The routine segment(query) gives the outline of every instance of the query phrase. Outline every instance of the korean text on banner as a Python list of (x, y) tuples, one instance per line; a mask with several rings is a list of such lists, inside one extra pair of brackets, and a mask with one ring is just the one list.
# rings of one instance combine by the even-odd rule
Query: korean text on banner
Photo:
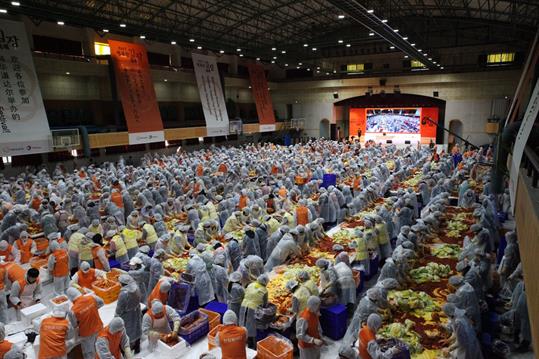
[(117, 88), (120, 96), (129, 134), (129, 144), (138, 144), (154, 142), (165, 142), (163, 126), (156, 98), (155, 91), (151, 77), (146, 49), (142, 45), (118, 41), (110, 40), (108, 41), (115, 70)]
[(0, 75), (1, 79), (0, 86), (0, 156), (11, 156), (38, 153), (43, 153), (51, 151), (51, 135), (36, 74), (25, 28), (22, 22), (3, 20), (0, 24)]
[(515, 140), (515, 144), (513, 150), (510, 172), (509, 188), (510, 192), (511, 208), (514, 214), (516, 192), (517, 194), (518, 179), (519, 171), (523, 153), (530, 134), (539, 112), (539, 79), (535, 85), (534, 90), (528, 104), (523, 120), (520, 126), (519, 131)]
[(249, 63), (248, 68), (253, 97), (254, 97), (260, 126), (260, 132), (275, 131), (275, 117), (272, 102), (264, 69), (262, 65), (254, 63)]
[(193, 53), (192, 56), (196, 78), (204, 114), (208, 136), (219, 136), (228, 135), (229, 131), (229, 120), (225, 103), (224, 95), (222, 89), (216, 61), (216, 57)]

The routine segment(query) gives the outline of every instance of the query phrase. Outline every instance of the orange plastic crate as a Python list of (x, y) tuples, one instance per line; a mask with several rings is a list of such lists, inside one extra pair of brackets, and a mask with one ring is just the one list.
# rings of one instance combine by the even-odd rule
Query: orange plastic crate
[(221, 323), (221, 316), (219, 313), (202, 308), (198, 309), (203, 313), (207, 314), (209, 323), (209, 329), (210, 331), (216, 327)]
[(352, 269), (353, 274), (353, 278), (355, 282), (357, 288), (360, 284), (360, 277), (361, 279), (360, 273), (361, 275), (360, 271)]
[(262, 340), (257, 342), (257, 359), (293, 359), (293, 346), (288, 342), (277, 337), (273, 335), (269, 335), (269, 336)]
[(104, 289), (94, 284), (92, 284), (92, 289), (98, 297), (99, 297), (103, 300), (105, 304), (109, 304), (117, 300), (119, 296), (121, 285), (118, 283), (114, 283), (114, 285), (106, 289)]
[(219, 330), (221, 329), (222, 325), (223, 324), (220, 324), (211, 329), (207, 336), (208, 342), (208, 351), (210, 351), (218, 346), (216, 344), (215, 342), (215, 338)]

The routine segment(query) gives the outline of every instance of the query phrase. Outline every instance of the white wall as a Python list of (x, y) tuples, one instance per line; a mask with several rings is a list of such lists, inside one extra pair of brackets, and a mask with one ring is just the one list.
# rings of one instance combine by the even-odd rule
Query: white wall
[[(294, 105), (294, 117), (305, 117), (305, 131), (310, 136), (319, 136), (319, 124), (322, 119), (328, 118), (332, 124), (344, 118), (344, 114), (334, 111), (334, 103), (347, 98), (364, 95), (370, 85), (375, 93), (379, 93), (383, 90), (389, 93), (393, 91), (395, 85), (399, 85), (401, 92), (405, 93), (432, 96), (434, 91), (439, 91), (439, 98), (446, 101), (445, 125), (448, 126), (450, 120), (455, 119), (461, 120), (463, 124), (463, 137), (469, 139), (472, 143), (479, 144), (490, 142), (490, 137), (484, 131), (487, 120), (491, 115), (492, 104), (494, 100), (512, 96), (516, 88), (521, 71), (494, 71), (473, 73), (451, 74), (428, 74), (388, 77), (385, 87), (379, 86), (379, 78), (363, 78), (336, 80), (291, 82), (272, 84), (272, 98), (276, 107), (280, 107), (288, 103), (299, 102)], [(334, 99), (333, 94), (337, 90), (340, 99)], [(447, 141), (447, 133), (444, 140)]]

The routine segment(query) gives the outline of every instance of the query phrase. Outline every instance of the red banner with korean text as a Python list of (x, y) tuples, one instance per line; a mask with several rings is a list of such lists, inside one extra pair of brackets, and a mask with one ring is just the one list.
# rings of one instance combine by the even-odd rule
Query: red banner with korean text
[(120, 96), (129, 134), (129, 144), (137, 144), (155, 142), (162, 142), (165, 140), (164, 135), (163, 125), (158, 106), (154, 87), (150, 72), (146, 49), (142, 45), (112, 40), (108, 40), (115, 71), (117, 88)]
[(256, 105), (260, 128), (260, 132), (275, 131), (275, 123), (276, 121), (271, 98), (265, 73), (263, 66), (255, 63), (249, 63), (248, 68), (252, 92)]

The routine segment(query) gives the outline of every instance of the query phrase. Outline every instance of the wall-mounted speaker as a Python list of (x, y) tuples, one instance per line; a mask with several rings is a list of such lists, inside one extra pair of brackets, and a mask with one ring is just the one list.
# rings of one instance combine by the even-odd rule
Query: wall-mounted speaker
[(439, 92), (437, 91), (433, 91), (433, 97), (439, 97)]
[(409, 140), (405, 140), (405, 144), (411, 144), (411, 141)]
[(381, 86), (385, 86), (387, 81), (386, 79), (380, 79), (379, 81), (379, 85)]
[(386, 140), (386, 144), (392, 144), (392, 140)]
[(336, 99), (340, 98), (339, 97), (339, 94), (336, 92), (333, 93), (333, 98)]

